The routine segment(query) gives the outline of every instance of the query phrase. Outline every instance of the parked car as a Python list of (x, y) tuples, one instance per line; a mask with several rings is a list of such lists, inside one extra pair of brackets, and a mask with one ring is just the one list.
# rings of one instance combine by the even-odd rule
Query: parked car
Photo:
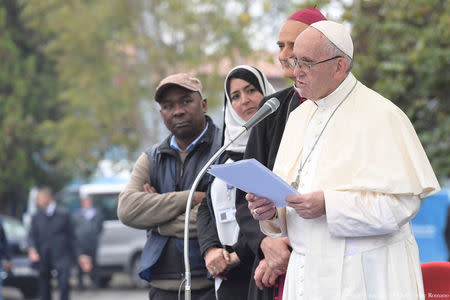
[(1, 275), (3, 278), (3, 285), (5, 286), (14, 287), (20, 290), (24, 298), (34, 298), (38, 296), (39, 288), (38, 271), (34, 268), (32, 263), (29, 259), (27, 253), (27, 231), (24, 225), (17, 219), (7, 216), (2, 216), (4, 229), (6, 235), (11, 249), (11, 256), (12, 270), (9, 272), (4, 271)]

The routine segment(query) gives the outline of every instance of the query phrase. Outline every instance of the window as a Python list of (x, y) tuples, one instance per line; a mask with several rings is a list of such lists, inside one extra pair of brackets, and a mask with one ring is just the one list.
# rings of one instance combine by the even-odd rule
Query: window
[(119, 193), (111, 193), (107, 194), (98, 194), (92, 195), (94, 206), (102, 211), (105, 220), (116, 220), (118, 219), (117, 215), (117, 211), (118, 199)]

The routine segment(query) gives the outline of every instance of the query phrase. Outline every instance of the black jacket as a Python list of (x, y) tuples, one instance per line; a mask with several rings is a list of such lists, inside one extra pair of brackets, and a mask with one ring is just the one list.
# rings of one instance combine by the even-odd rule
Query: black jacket
[[(299, 106), (300, 100), (293, 87), (290, 87), (268, 96), (261, 101), (260, 107), (270, 98), (275, 97), (280, 101), (280, 105), (277, 111), (266, 118), (253, 128), (249, 138), (244, 156), (244, 159), (250, 158), (254, 158), (270, 169), (273, 169), (274, 164), (286, 123), (289, 113)], [(236, 197), (236, 218), (239, 224), (241, 231), (246, 237), (247, 243), (254, 253), (256, 257), (253, 270), (258, 266), (259, 262), (263, 257), (260, 247), (260, 243), (265, 236), (261, 231), (258, 222), (254, 220), (249, 211), (245, 197), (246, 193), (238, 190)], [(273, 289), (265, 289), (261, 293), (252, 279), (248, 299), (273, 299)]]
[(76, 241), (72, 219), (67, 209), (57, 206), (52, 216), (47, 216), (43, 210), (39, 210), (32, 218), (29, 236), (29, 246), (35, 248), (41, 257), (40, 264), (41, 267), (48, 266), (57, 267), (70, 267), (76, 257), (80, 255), (81, 253)]
[[(222, 246), (217, 232), (211, 196), (211, 184), (214, 179), (211, 175), (206, 195), (206, 197), (202, 202), (198, 210), (197, 219), (197, 231), (202, 257), (210, 247), (215, 247), (221, 248)], [(240, 235), (237, 243), (233, 247), (232, 251), (235, 251), (241, 259), (247, 259), (250, 255), (252, 261), (254, 256), (247, 252), (250, 250), (244, 237)], [(230, 158), (234, 161), (238, 161), (242, 159), (243, 155), (242, 153), (237, 153), (229, 151), (225, 151), (221, 156), (216, 163), (218, 164), (222, 164)]]
[(98, 246), (101, 232), (102, 232), (104, 218), (101, 210), (97, 208), (94, 216), (90, 219), (86, 219), (83, 214), (81, 209), (76, 212), (73, 216), (73, 224), (75, 229), (75, 233), (80, 250), (84, 254), (94, 257), (96, 256)]
[[(222, 283), (220, 288), (217, 292), (218, 299), (247, 299), (247, 294), (252, 276), (252, 268), (254, 260), (254, 254), (248, 246), (245, 236), (239, 234), (238, 240), (233, 247), (226, 247), (229, 252), (236, 252), (240, 260), (240, 264), (231, 270), (227, 275), (227, 280)], [(198, 210), (197, 219), (197, 225), (198, 239), (201, 253), (203, 257), (208, 249), (212, 247), (221, 248), (223, 247), (218, 236), (215, 222), (215, 218), (211, 196), (211, 184), (214, 178), (210, 176), (210, 183), (206, 193), (206, 197), (202, 202)], [(230, 158), (234, 161), (241, 160), (244, 154), (227, 151), (219, 158), (217, 163), (222, 164)]]

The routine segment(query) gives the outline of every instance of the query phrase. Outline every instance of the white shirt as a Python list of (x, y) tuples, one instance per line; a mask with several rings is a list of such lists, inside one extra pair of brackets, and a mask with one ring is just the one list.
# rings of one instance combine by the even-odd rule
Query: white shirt
[[(303, 166), (300, 176), (298, 191), (303, 194), (312, 192), (311, 187), (321, 150), (322, 140), (319, 136), (327, 122), (336, 108), (342, 100), (333, 96), (340, 90), (350, 83), (350, 77), (348, 76), (339, 86), (336, 90), (326, 97), (314, 102), (316, 104), (317, 108), (309, 124), (306, 132), (301, 161), (301, 165)], [(305, 241), (303, 237), (307, 236), (305, 230), (307, 230), (307, 226), (303, 226), (305, 220), (298, 215), (293, 208), (288, 207), (287, 210), (288, 218), (287, 220), (289, 228), (296, 228), (295, 233), (289, 236), (295, 250), (299, 253), (304, 254), (306, 248)], [(316, 142), (318, 143), (314, 146)]]
[(56, 208), (56, 204), (53, 200), (47, 207), (45, 211), (46, 215), (50, 217), (51, 215), (52, 217), (54, 213)]
[(94, 217), (96, 213), (96, 209), (93, 207), (89, 208), (82, 208), (81, 212), (84, 217), (86, 220), (90, 220)]

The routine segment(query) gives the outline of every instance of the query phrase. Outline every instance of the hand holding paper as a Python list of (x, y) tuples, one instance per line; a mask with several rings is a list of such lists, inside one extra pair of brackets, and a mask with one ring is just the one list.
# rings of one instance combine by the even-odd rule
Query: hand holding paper
[(285, 199), (288, 195), (299, 194), (297, 190), (292, 187), (286, 182), (256, 160), (254, 159), (247, 159), (227, 164), (217, 165), (212, 165), (208, 172), (229, 184), (234, 186), (248, 193), (251, 193), (259, 197), (267, 198), (272, 201), (276, 207), (283, 207), (288, 205)]
[(286, 200), (289, 206), (295, 209), (299, 216), (305, 219), (310, 219), (319, 217), (326, 214), (325, 207), (324, 191), (315, 191), (314, 192), (297, 195), (292, 195), (287, 197)]
[(277, 212), (273, 202), (270, 200), (266, 198), (262, 198), (258, 197), (251, 193), (246, 194), (246, 199), (248, 202), (248, 207), (254, 219), (259, 221), (272, 219), (276, 214)]

